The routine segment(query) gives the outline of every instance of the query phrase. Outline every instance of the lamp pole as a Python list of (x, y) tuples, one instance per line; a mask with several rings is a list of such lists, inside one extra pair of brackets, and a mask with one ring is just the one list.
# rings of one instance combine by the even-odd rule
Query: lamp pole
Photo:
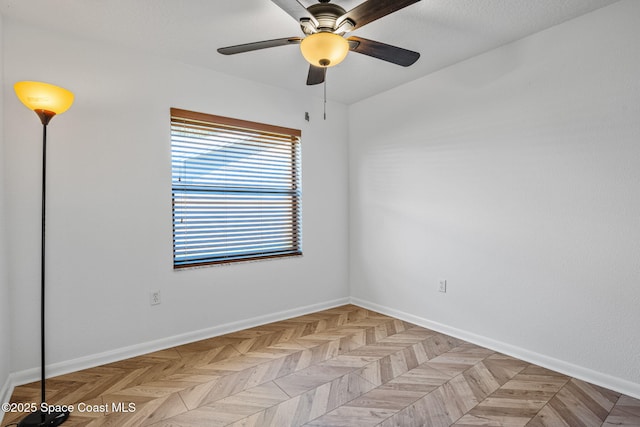
[[(42, 179), (41, 234), (41, 317), (40, 326), (42, 331), (45, 331), (45, 250), (46, 196), (46, 159), (47, 147), (46, 143), (47, 129), (47, 124), (43, 119), (42, 168)], [(45, 333), (43, 332), (41, 334), (41, 402), (46, 402), (45, 371)]]

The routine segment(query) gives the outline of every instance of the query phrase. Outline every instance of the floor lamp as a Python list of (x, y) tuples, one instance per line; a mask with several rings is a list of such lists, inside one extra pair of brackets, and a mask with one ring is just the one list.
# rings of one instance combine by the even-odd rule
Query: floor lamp
[(46, 408), (45, 363), (45, 224), (46, 202), (46, 158), (47, 126), (49, 122), (55, 115), (63, 113), (72, 105), (74, 98), (73, 93), (67, 90), (47, 83), (27, 81), (22, 81), (14, 85), (15, 92), (22, 103), (37, 114), (43, 124), (42, 171), (42, 190), (41, 243), (41, 362), (41, 405), (39, 410), (30, 414), (19, 423), (18, 427), (43, 426), (53, 427), (62, 424), (69, 416), (69, 412), (57, 412), (41, 411)]

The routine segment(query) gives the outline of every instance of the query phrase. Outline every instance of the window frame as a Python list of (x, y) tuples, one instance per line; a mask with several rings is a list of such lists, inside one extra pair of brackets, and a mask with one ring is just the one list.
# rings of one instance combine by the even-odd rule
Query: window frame
[[(271, 259), (302, 256), (302, 215), (301, 200), (302, 196), (301, 163), (301, 131), (296, 129), (175, 108), (170, 108), (171, 132), (172, 204), (173, 266), (175, 270), (190, 268)], [(185, 202), (188, 198), (184, 195), (181, 203), (176, 193), (185, 194), (195, 191), (196, 186), (201, 194), (212, 197), (211, 205), (222, 204), (219, 199), (224, 195), (240, 193), (251, 194), (257, 199), (262, 195), (268, 200), (277, 200), (282, 203), (277, 197), (281, 195), (286, 200), (290, 199), (289, 214), (281, 217), (290, 220), (282, 223), (290, 224), (290, 228), (280, 236), (291, 238), (291, 246), (283, 250), (271, 250), (233, 254), (227, 249), (227, 254), (205, 257), (189, 257), (184, 253), (189, 246), (188, 227), (180, 227), (180, 219), (188, 219), (188, 206), (194, 202)], [(284, 180), (291, 187), (286, 190), (280, 185), (275, 192), (273, 187), (251, 186), (246, 187), (215, 185), (217, 186), (192, 185), (176, 180), (176, 176), (186, 172), (183, 165), (183, 172), (177, 172), (178, 159), (176, 145), (185, 144), (183, 140), (180, 144), (173, 140), (179, 138), (177, 129), (180, 125), (184, 130), (193, 127), (211, 131), (213, 136), (218, 132), (241, 132), (254, 138), (249, 140), (239, 138), (232, 143), (240, 145), (250, 143), (265, 147), (267, 138), (275, 138), (282, 147), (291, 146), (290, 168), (286, 162), (288, 180)], [(258, 161), (253, 169), (242, 169), (251, 172), (246, 176), (264, 174), (269, 165)], [(217, 235), (221, 232), (213, 225), (209, 225), (206, 230)], [(220, 208), (212, 207), (211, 212), (219, 213), (233, 208)], [(259, 227), (260, 219), (253, 219), (250, 228)], [(266, 237), (255, 237), (256, 241), (266, 245)], [(262, 203), (254, 202), (238, 202), (242, 204), (252, 203), (253, 209)], [(177, 207), (182, 203), (181, 213), (177, 213)], [(287, 155), (279, 157), (279, 160), (286, 159)], [(255, 154), (265, 151), (256, 149)], [(207, 154), (215, 152), (212, 148)], [(196, 201), (202, 205), (207, 202)], [(185, 139), (188, 133), (181, 136)], [(275, 234), (266, 233), (269, 237)], [(177, 256), (177, 250), (182, 252)], [(218, 168), (211, 167), (211, 171)]]

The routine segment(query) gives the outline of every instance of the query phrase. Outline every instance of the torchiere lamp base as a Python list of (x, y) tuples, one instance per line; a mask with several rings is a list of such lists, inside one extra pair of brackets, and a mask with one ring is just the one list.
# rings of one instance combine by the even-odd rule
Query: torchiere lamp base
[(68, 412), (60, 412), (44, 413), (40, 411), (37, 411), (30, 414), (18, 423), (18, 427), (53, 427), (61, 425), (69, 416), (71, 414)]

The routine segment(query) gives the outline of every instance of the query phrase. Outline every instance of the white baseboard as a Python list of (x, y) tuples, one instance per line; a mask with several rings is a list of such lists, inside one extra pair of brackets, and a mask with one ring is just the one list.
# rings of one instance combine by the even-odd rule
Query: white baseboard
[(480, 346), (526, 361), (569, 376), (640, 399), (640, 384), (599, 372), (555, 358), (483, 336), (449, 326), (385, 306), (357, 298), (351, 297), (350, 302), (355, 305), (406, 321)]
[[(52, 364), (46, 367), (47, 377), (52, 377), (98, 366), (173, 347), (209, 338), (303, 315), (344, 305), (349, 303), (349, 297), (339, 299), (283, 311), (229, 323), (169, 337), (117, 349), (110, 351)], [(14, 387), (40, 380), (40, 368), (33, 368), (12, 373), (5, 385), (8, 394), (7, 399), (1, 402), (7, 402)]]
[[(0, 389), (0, 404), (9, 402), (11, 395), (13, 391), (12, 378), (10, 374)], [(2, 425), (2, 421), (4, 418), (5, 411), (0, 411), (0, 425)]]

